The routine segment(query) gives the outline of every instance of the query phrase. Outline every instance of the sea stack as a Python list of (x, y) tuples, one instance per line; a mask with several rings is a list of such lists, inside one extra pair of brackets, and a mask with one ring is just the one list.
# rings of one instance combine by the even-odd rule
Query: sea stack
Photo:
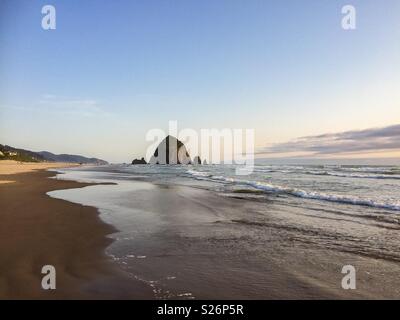
[(201, 165), (202, 164), (201, 159), (199, 156), (195, 156), (197, 157), (194, 157), (193, 162), (194, 165)]
[(132, 161), (132, 165), (144, 164), (148, 164), (147, 163), (143, 157), (139, 160), (140, 159), (135, 159)]
[(191, 160), (190, 156), (185, 146), (181, 141), (176, 138), (172, 136), (168, 135), (158, 146), (155, 151), (149, 162), (151, 164), (190, 164)]

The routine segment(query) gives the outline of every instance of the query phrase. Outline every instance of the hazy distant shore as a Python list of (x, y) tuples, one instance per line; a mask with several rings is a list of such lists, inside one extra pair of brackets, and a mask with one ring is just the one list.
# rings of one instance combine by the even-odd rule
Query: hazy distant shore
[[(139, 299), (151, 297), (151, 290), (142, 283), (129, 278), (115, 266), (105, 254), (104, 250), (112, 240), (106, 236), (116, 230), (112, 227), (101, 221), (96, 208), (74, 204), (69, 202), (50, 198), (45, 192), (58, 189), (80, 188), (89, 184), (48, 179), (56, 174), (42, 170), (36, 171), (32, 170), (67, 166), (64, 164), (45, 163), (26, 164), (4, 163), (0, 165), (1, 171), (0, 180), (14, 182), (0, 184), (0, 253), (0, 299), (74, 299), (111, 298)], [(52, 265), (56, 268), (57, 280), (57, 289), (48, 291), (41, 289), (41, 268), (45, 265)]]

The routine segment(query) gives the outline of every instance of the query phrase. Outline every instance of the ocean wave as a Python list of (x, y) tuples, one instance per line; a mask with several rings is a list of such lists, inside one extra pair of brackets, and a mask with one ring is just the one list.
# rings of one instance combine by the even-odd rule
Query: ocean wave
[(295, 174), (315, 175), (320, 176), (329, 176), (347, 178), (373, 179), (400, 179), (400, 174), (397, 173), (397, 171), (389, 171), (355, 170), (339, 170), (335, 171), (319, 170), (311, 170), (306, 168), (300, 169), (262, 169), (256, 168), (255, 171), (261, 173), (272, 173)]
[(187, 170), (187, 173), (193, 176), (198, 177), (211, 177), (212, 175), (212, 174), (207, 172), (203, 172), (192, 170)]
[(349, 173), (331, 172), (327, 172), (326, 175), (333, 176), (348, 178), (360, 178), (379, 179), (400, 179), (400, 175), (382, 174), (364, 173), (366, 174), (354, 173)]
[(355, 196), (349, 196), (334, 194), (329, 194), (321, 192), (310, 191), (294, 188), (276, 185), (264, 182), (244, 180), (221, 176), (216, 176), (209, 173), (189, 170), (188, 173), (196, 178), (206, 179), (210, 181), (232, 183), (239, 185), (249, 186), (255, 189), (267, 192), (286, 194), (301, 198), (308, 199), (355, 205), (367, 206), (376, 208), (400, 211), (400, 201), (394, 202), (386, 202), (362, 198)]
[[(304, 172), (297, 172), (300, 173), (314, 175), (330, 176), (346, 178), (351, 178), (370, 179), (400, 179), (400, 175), (390, 174), (384, 174), (362, 173), (339, 172), (329, 171), (306, 171)], [(291, 172), (294, 173), (296, 172)]]

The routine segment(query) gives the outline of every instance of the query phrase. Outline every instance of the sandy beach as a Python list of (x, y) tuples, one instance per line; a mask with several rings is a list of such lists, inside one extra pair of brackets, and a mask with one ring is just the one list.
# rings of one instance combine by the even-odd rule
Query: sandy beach
[[(104, 250), (112, 240), (106, 236), (115, 231), (113, 227), (102, 222), (98, 217), (97, 209), (50, 198), (45, 192), (58, 189), (80, 188), (89, 184), (48, 179), (56, 174), (43, 169), (68, 166), (68, 164), (54, 164), (45, 163), (21, 164), (9, 161), (0, 162), (0, 180), (14, 182), (0, 184), (0, 201), (1, 205), (0, 216), (0, 299), (75, 299), (112, 298), (140, 299), (151, 297), (151, 290), (140, 282), (133, 280), (113, 265), (105, 255)], [(45, 265), (52, 265), (56, 268), (57, 280), (57, 289), (46, 291), (41, 288), (41, 268)]]
[(79, 164), (73, 163), (68, 163), (46, 162), (21, 162), (13, 160), (0, 160), (0, 175), (9, 175), (33, 171), (38, 170), (42, 170), (56, 168), (74, 167), (79, 166)]
[[(135, 174), (134, 168), (121, 166), (84, 167), (62, 170), (69, 164), (25, 164), (5, 163), (13, 172), (2, 169), (0, 180), (13, 182), (0, 184), (0, 299), (344, 299), (393, 299), (399, 295), (397, 233), (396, 224), (355, 217), (345, 222), (326, 212), (320, 217), (314, 214), (318, 202), (301, 202), (300, 206), (295, 205), (298, 200), (285, 197), (254, 198), (254, 194), (238, 193), (223, 193), (208, 191), (209, 182), (186, 178), (162, 180), (160, 175), (182, 169), (172, 167), (158, 169), (163, 173), (146, 176), (146, 171)], [(357, 290), (351, 291), (341, 289), (341, 267), (349, 263), (357, 268)], [(48, 291), (41, 289), (41, 268), (45, 265), (54, 265), (57, 273), (57, 289)], [(46, 171), (47, 166), (56, 167), (63, 173), (52, 179), (57, 173)], [(385, 247), (378, 246), (381, 238), (385, 240)]]

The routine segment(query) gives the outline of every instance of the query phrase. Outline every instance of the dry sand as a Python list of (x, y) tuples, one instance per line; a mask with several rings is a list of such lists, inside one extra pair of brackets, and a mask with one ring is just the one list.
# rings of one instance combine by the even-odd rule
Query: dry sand
[[(112, 240), (106, 236), (116, 230), (99, 219), (97, 209), (51, 198), (45, 193), (52, 190), (77, 188), (89, 185), (70, 181), (47, 179), (56, 174), (42, 170), (27, 172), (25, 171), (66, 166), (66, 164), (43, 163), (22, 164), (2, 160), (0, 180), (14, 182), (0, 185), (0, 299), (63, 299), (122, 298), (131, 299), (152, 298), (152, 292), (144, 283), (128, 278), (126, 274), (117, 269), (105, 254), (104, 250)], [(45, 265), (52, 265), (56, 268), (57, 280), (57, 289), (46, 291), (41, 288), (41, 268)]]
[(70, 163), (42, 162), (34, 163), (36, 162), (21, 162), (13, 160), (0, 160), (0, 175), (7, 175), (20, 173), (43, 169), (58, 168), (75, 166), (79, 166), (79, 164)]

